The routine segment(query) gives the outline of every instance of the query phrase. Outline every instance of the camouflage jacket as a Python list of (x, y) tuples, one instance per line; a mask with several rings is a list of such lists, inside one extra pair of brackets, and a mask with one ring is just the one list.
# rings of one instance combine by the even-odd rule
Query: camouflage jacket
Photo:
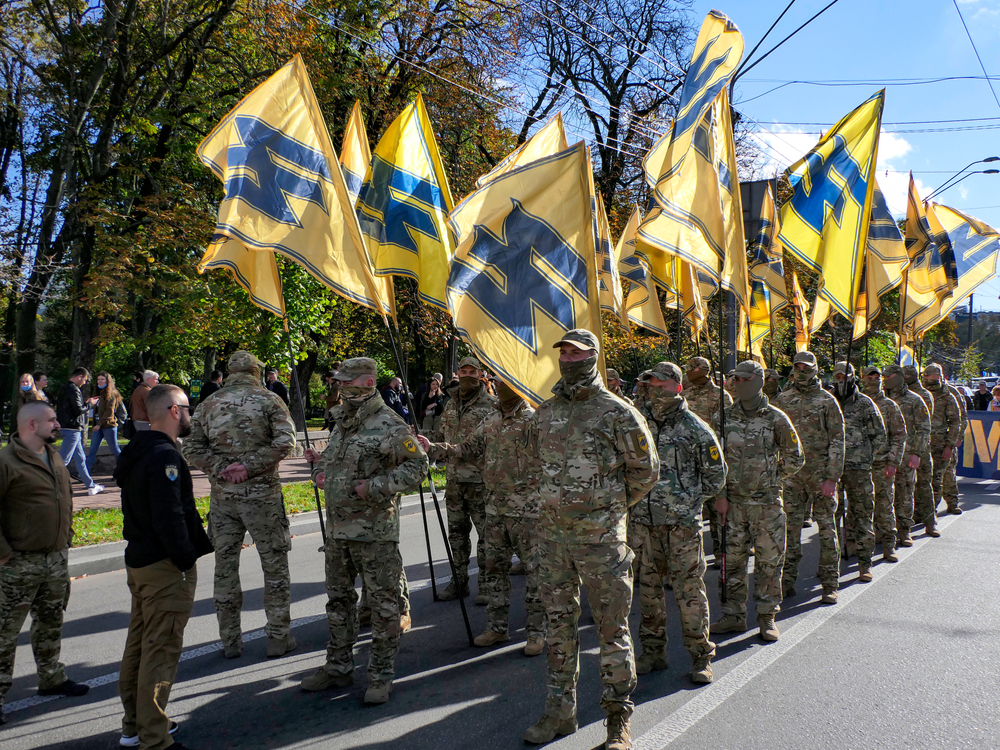
[[(191, 434), (183, 441), (182, 454), (188, 463), (202, 470), (208, 475), (214, 490), (228, 496), (248, 497), (261, 490), (269, 492), (279, 487), (278, 465), (295, 447), (295, 429), (287, 407), (280, 397), (264, 388), (252, 373), (238, 372), (229, 376), (222, 387), (198, 406), (191, 421)], [(221, 479), (218, 475), (231, 463), (242, 463), (250, 476), (247, 482), (234, 484)]]
[(538, 482), (539, 466), (537, 460), (527, 449), (528, 435), (535, 410), (523, 401), (511, 414), (503, 415), (498, 402), (494, 414), (484, 422), (459, 445), (440, 443), (431, 444), (429, 455), (434, 460), (454, 459), (476, 461), (483, 460), (483, 482), (487, 491), (486, 510), (487, 514), (534, 518), (538, 517)]
[(726, 494), (728, 499), (750, 505), (766, 505), (781, 502), (782, 481), (792, 476), (802, 469), (805, 459), (796, 430), (786, 414), (768, 403), (765, 396), (763, 406), (748, 415), (740, 402), (728, 407), (725, 414), (725, 456), (727, 464)]
[(968, 420), (967, 407), (965, 397), (956, 387), (946, 382), (946, 387), (955, 399), (960, 411), (960, 436), (964, 437), (968, 424)]
[[(352, 417), (345, 416), (344, 404), (334, 407), (331, 413), (334, 424), (327, 447), (313, 470), (313, 477), (322, 472), (325, 476), (324, 494), (327, 510), (328, 538), (359, 541), (399, 542), (399, 494), (415, 490), (428, 472), (428, 459), (402, 418), (375, 392)], [(364, 500), (356, 493), (355, 488), (361, 481), (367, 481)]]
[(914, 383), (910, 384), (908, 382), (907, 386), (911, 392), (919, 396), (924, 402), (927, 407), (929, 414), (932, 413), (934, 406), (934, 397), (918, 380)]
[(632, 400), (623, 392), (620, 386), (612, 390), (609, 389), (611, 393), (630, 405), (634, 405)]
[(844, 437), (844, 417), (835, 397), (821, 388), (816, 377), (808, 385), (802, 386), (793, 383), (776, 397), (776, 406), (788, 416), (794, 426), (804, 452), (809, 474), (838, 482), (843, 470), (845, 448)]
[(913, 455), (924, 456), (929, 448), (930, 434), (930, 419), (929, 412), (923, 399), (918, 395), (909, 391), (909, 387), (904, 382), (898, 389), (887, 391), (887, 395), (899, 408), (904, 421), (907, 435), (905, 456)]
[[(469, 436), (488, 418), (494, 414), (497, 399), (488, 392), (484, 386), (480, 385), (478, 390), (469, 398), (462, 398), (457, 390), (445, 406), (442, 413), (440, 428), (444, 443), (457, 444), (462, 442)], [(447, 482), (483, 483), (482, 473), (483, 461), (481, 455), (474, 460), (455, 458), (450, 458), (447, 465)]]
[(651, 407), (647, 404), (640, 412), (647, 421), (660, 461), (660, 476), (652, 491), (632, 509), (632, 520), (645, 525), (681, 525), (698, 528), (704, 501), (714, 497), (726, 486), (726, 467), (717, 438), (707, 423), (688, 409), (687, 403), (683, 401), (660, 422), (654, 418)]
[(570, 544), (626, 543), (627, 509), (643, 498), (654, 486), (659, 473), (659, 457), (650, 448), (652, 437), (644, 420), (638, 411), (611, 394), (604, 386), (599, 376), (595, 376), (590, 382), (566, 388), (561, 379), (553, 389), (554, 396), (541, 404), (535, 414), (529, 430), (529, 449), (540, 461), (539, 493), (540, 497), (539, 533), (542, 537)]
[(870, 470), (873, 464), (884, 465), (887, 459), (888, 444), (885, 427), (880, 411), (869, 397), (859, 391), (855, 391), (850, 397), (840, 403), (845, 425), (845, 469), (858, 470)]
[(869, 396), (880, 411), (885, 428), (888, 447), (885, 462), (880, 462), (876, 459), (872, 465), (879, 466), (889, 465), (899, 467), (905, 454), (907, 437), (905, 423), (901, 412), (896, 403), (885, 394), (880, 388), (874, 395)]
[(720, 393), (724, 394), (723, 398), (726, 409), (733, 404), (733, 399), (729, 392), (722, 389), (708, 377), (701, 385), (694, 385), (689, 382), (684, 385), (683, 394), (690, 410), (704, 421), (718, 434), (719, 430), (720, 405), (719, 403)]
[(961, 412), (955, 398), (947, 388), (942, 387), (938, 390), (932, 392), (934, 404), (931, 420), (931, 445), (945, 445), (955, 446), (961, 438), (962, 434), (960, 430), (961, 420)]

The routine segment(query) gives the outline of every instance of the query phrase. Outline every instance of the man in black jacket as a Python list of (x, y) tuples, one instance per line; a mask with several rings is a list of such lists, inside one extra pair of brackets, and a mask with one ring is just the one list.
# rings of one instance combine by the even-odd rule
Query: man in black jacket
[(86, 368), (80, 367), (73, 371), (68, 382), (60, 390), (57, 400), (56, 411), (63, 443), (60, 448), (60, 455), (65, 465), (69, 467), (71, 460), (76, 469), (78, 479), (85, 485), (90, 495), (96, 495), (106, 489), (93, 480), (86, 465), (86, 457), (83, 447), (84, 435), (88, 422), (89, 407), (98, 402), (97, 396), (85, 401), (81, 389), (89, 380), (90, 374)]
[(131, 620), (120, 670), (119, 688), (124, 708), (122, 745), (185, 750), (169, 736), (176, 728), (165, 711), (182, 648), (184, 630), (192, 609), (197, 581), (196, 559), (213, 551), (195, 506), (191, 475), (175, 440), (190, 433), (190, 406), (182, 389), (172, 385), (158, 385), (149, 392), (147, 403), (151, 430), (138, 433), (120, 454), (114, 477), (122, 491), (123, 535), (128, 543), (125, 552), (128, 585), (132, 596)]
[(199, 398), (199, 404), (205, 401), (210, 396), (222, 388), (223, 373), (218, 370), (214, 370), (210, 375), (209, 383), (202, 388)]
[(279, 380), (277, 371), (270, 367), (266, 372), (266, 380), (267, 378), (266, 388), (280, 397), (284, 402), (287, 407), (290, 403), (290, 399), (287, 387)]

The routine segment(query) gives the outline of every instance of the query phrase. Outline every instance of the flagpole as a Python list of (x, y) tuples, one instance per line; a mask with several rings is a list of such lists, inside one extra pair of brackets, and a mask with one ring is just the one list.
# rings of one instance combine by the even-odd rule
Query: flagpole
[(900, 319), (900, 328), (899, 337), (897, 343), (897, 365), (901, 360), (901, 349), (904, 339), (906, 303), (908, 295), (908, 282), (909, 270), (904, 270), (903, 290)]

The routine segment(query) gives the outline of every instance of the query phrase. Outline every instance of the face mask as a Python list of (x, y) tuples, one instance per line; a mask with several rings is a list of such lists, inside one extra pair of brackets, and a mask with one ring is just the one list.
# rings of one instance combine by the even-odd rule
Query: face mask
[(694, 385), (698, 386), (707, 381), (708, 377), (707, 372), (699, 368), (693, 370), (689, 370), (687, 374), (688, 380)]
[(925, 388), (932, 391), (940, 390), (941, 386), (941, 380), (927, 380), (924, 384)]
[(31, 391), (33, 386), (29, 385), (21, 385), (20, 388), (23, 391), (28, 392), (26, 391)]
[(100, 390), (102, 390), (106, 388), (106, 384), (104, 385), (102, 385), (98, 384), (97, 387)]
[(762, 389), (763, 392), (766, 396), (771, 397), (778, 395), (778, 382), (774, 380), (768, 380), (764, 385)]
[(458, 379), (462, 395), (467, 395), (475, 391), (479, 387), (480, 381), (477, 377), (467, 376), (463, 376)]
[(846, 378), (842, 381), (835, 381), (834, 385), (835, 393), (838, 399), (843, 400), (848, 398), (856, 392), (857, 388), (854, 378)]
[(341, 388), (341, 396), (347, 411), (352, 412), (358, 409), (375, 391), (374, 387), (342, 385)]
[(748, 406), (757, 402), (762, 392), (763, 386), (763, 378), (759, 376), (755, 376), (747, 380), (736, 380), (734, 387), (738, 398), (743, 404)]
[(878, 394), (881, 389), (881, 381), (870, 382), (866, 380), (863, 383), (863, 391), (866, 395), (873, 396)]
[(813, 378), (816, 372), (814, 369), (804, 370), (794, 369), (792, 377), (795, 383), (801, 385), (808, 384)]
[(917, 383), (917, 374), (904, 374), (905, 382), (909, 385), (913, 385)]
[(885, 386), (888, 390), (895, 390), (901, 387), (903, 383), (903, 377), (898, 374), (884, 376)]
[(596, 373), (597, 358), (597, 353), (595, 352), (583, 360), (572, 362), (565, 362), (561, 360), (559, 363), (561, 376), (565, 385), (569, 386), (573, 386), (591, 379)]
[(502, 409), (505, 413), (509, 413), (521, 401), (521, 397), (505, 383), (501, 382), (497, 384), (497, 393)]

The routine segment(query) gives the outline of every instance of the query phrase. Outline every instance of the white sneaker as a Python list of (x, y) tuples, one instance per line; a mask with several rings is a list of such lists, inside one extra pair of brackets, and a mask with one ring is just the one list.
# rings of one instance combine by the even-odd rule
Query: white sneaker
[(98, 484), (94, 484), (93, 486), (88, 489), (88, 494), (91, 496), (97, 495), (105, 490), (104, 486)]
[[(127, 736), (123, 734), (120, 739), (119, 744), (123, 747), (138, 747), (140, 744), (138, 736), (139, 735)], [(178, 723), (171, 720), (169, 728), (169, 734), (173, 735), (178, 729)]]

